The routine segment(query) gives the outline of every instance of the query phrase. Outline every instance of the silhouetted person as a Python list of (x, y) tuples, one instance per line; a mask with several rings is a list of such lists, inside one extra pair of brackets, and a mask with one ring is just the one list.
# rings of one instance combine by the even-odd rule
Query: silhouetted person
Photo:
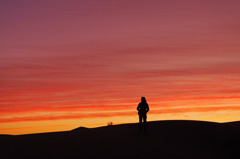
[[(143, 130), (142, 129), (142, 125), (144, 128), (144, 132), (146, 131), (146, 127), (147, 113), (149, 111), (149, 107), (147, 102), (146, 101), (145, 97), (142, 97), (141, 100), (141, 102), (139, 103), (137, 108), (139, 117), (139, 131)], [(142, 123), (143, 120), (143, 125)]]

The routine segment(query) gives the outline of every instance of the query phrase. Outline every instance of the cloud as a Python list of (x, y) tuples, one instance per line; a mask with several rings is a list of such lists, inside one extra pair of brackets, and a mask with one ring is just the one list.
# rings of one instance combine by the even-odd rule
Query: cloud
[(0, 131), (5, 131), (20, 130), (33, 130), (45, 128), (55, 128), (64, 127), (68, 125), (48, 125), (46, 126), (41, 126), (27, 127), (21, 127), (7, 128), (0, 128)]
[[(123, 111), (113, 112), (115, 111), (110, 112), (90, 113), (66, 113), (62, 115), (48, 115), (36, 116), (20, 117), (4, 118), (0, 118), (0, 123), (4, 123), (23, 122), (42, 121), (48, 121), (55, 120), (53, 121), (60, 120), (68, 120), (75, 119), (79, 120), (84, 119), (103, 118), (119, 117), (128, 116), (137, 116), (137, 112), (135, 111), (131, 111), (127, 110), (129, 111)], [(212, 107), (186, 107), (180, 108), (182, 107), (176, 108), (164, 108), (156, 110), (152, 109), (149, 113), (150, 114), (169, 114), (180, 113), (203, 112), (207, 112), (226, 111), (240, 111), (240, 106), (227, 106), (229, 107), (223, 106), (216, 106)]]

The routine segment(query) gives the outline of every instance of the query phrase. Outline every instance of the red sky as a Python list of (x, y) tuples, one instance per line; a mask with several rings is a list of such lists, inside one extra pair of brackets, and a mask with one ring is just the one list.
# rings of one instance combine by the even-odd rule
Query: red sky
[(0, 110), (0, 134), (19, 134), (52, 131), (69, 130), (81, 126), (91, 127), (102, 126), (111, 121), (115, 124), (122, 123), (137, 122), (136, 106), (140, 100), (141, 96), (145, 96), (150, 106), (148, 120), (169, 120), (173, 119), (202, 120), (222, 122), (240, 120), (240, 0), (203, 0), (199, 1), (187, 0), (90, 0), (43, 0), (39, 1), (25, 0), (1, 0), (0, 5)]

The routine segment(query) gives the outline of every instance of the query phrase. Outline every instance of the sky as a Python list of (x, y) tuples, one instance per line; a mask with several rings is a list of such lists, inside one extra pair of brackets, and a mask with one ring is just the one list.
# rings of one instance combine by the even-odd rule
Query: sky
[(139, 122), (136, 108), (142, 96), (146, 97), (150, 110), (148, 114), (148, 121), (163, 120), (198, 120), (218, 122), (240, 121), (240, 0), (234, 0), (129, 0), (30, 0), (0, 0), (0, 134), (22, 134), (70, 130), (81, 126), (90, 127), (106, 126), (109, 121), (115, 124)]

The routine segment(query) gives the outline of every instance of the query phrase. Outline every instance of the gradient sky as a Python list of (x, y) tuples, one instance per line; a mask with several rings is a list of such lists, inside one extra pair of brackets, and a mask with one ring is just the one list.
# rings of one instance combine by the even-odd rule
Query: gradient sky
[(234, 0), (97, 0), (0, 0), (0, 134), (19, 134), (52, 131), (69, 130), (81, 126), (90, 127), (103, 126), (110, 122), (114, 124), (138, 122), (136, 108), (141, 96), (145, 96), (150, 106), (148, 120), (169, 120), (174, 119), (199, 120), (223, 122), (240, 120), (240, 0)]

